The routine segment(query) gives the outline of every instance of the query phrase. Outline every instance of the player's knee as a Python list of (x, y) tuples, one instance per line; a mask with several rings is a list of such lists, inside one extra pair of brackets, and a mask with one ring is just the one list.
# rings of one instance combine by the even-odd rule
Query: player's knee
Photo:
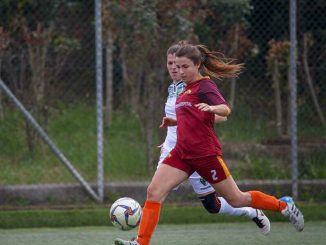
[(155, 188), (155, 186), (153, 186), (149, 185), (147, 189), (147, 199), (150, 200), (159, 202), (162, 198), (163, 194), (161, 192), (159, 188)]
[(155, 188), (150, 185), (149, 187), (148, 185), (147, 192), (147, 199), (151, 200), (155, 200), (157, 195), (156, 192), (157, 192)]
[(202, 197), (200, 197), (200, 199), (202, 203), (206, 210), (210, 213), (217, 213), (219, 212), (221, 207), (221, 203), (217, 196), (216, 197), (216, 193), (214, 192)]

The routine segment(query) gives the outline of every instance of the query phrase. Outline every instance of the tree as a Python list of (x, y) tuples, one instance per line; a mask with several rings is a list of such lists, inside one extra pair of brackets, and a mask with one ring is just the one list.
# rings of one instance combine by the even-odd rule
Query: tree
[(120, 51), (120, 58), (124, 88), (124, 101), (130, 107), (137, 117), (140, 123), (142, 132), (146, 147), (146, 154), (148, 165), (149, 172), (155, 171), (156, 159), (157, 132), (160, 119), (163, 113), (163, 102), (166, 96), (167, 80), (165, 69), (166, 50), (170, 45), (179, 40), (189, 37), (193, 34), (192, 27), (192, 23), (186, 18), (192, 11), (192, 1), (186, 1), (182, 3), (175, 1), (149, 1), (137, 0), (135, 1), (120, 1), (108, 2), (109, 11), (112, 16), (111, 25), (115, 27), (119, 27), (119, 32), (115, 32), (116, 36), (116, 42)]
[[(68, 37), (56, 26), (58, 18), (57, 12), (66, 1), (58, 1), (52, 4), (52, 8), (49, 7), (49, 1), (27, 1), (17, 0), (9, 2), (2, 2), (0, 6), (4, 9), (4, 15), (6, 18), (1, 19), (0, 25), (9, 34), (8, 40), (9, 44), (6, 46), (6, 50), (8, 58), (4, 67), (4, 73), (17, 97), (21, 99), (26, 106), (40, 124), (46, 127), (48, 119), (48, 110), (49, 106), (48, 95), (50, 83), (58, 79), (58, 76), (70, 52), (79, 47), (79, 43), (76, 39)], [(27, 143), (30, 151), (33, 151), (37, 140), (36, 134), (26, 121), (26, 129)], [(19, 63), (19, 66), (14, 66), (15, 63)], [(18, 67), (13, 70), (12, 67)]]
[[(2, 67), (3, 59), (5, 59), (6, 54), (6, 50), (9, 44), (9, 34), (8, 32), (4, 31), (2, 27), (0, 27), (0, 77), (1, 79)], [(4, 117), (4, 111), (2, 99), (2, 91), (0, 91), (0, 119), (1, 121)]]
[(321, 123), (325, 128), (326, 125), (326, 121), (322, 110), (315, 90), (313, 82), (313, 79), (311, 75), (309, 64), (308, 60), (310, 47), (313, 45), (313, 41), (312, 36), (310, 33), (305, 33), (303, 36), (303, 50), (302, 57), (303, 69), (306, 77), (306, 81), (308, 84), (309, 89), (313, 102), (316, 111), (318, 116)]
[[(202, 23), (199, 18), (195, 22), (195, 32), (198, 34), (200, 42), (205, 44), (212, 49), (219, 51), (228, 57), (242, 62), (248, 55), (252, 47), (252, 43), (248, 38), (245, 31), (248, 26), (248, 22), (244, 17), (249, 13), (250, 9), (249, 0), (218, 0), (216, 1), (209, 1), (201, 7), (204, 13)], [(236, 79), (231, 79), (229, 98), (229, 102), (232, 108), (235, 104), (236, 92)]]
[(113, 55), (114, 51), (114, 42), (117, 35), (118, 27), (114, 25), (114, 21), (110, 6), (109, 1), (104, 1), (102, 6), (102, 18), (103, 28), (105, 51), (106, 73), (105, 80), (105, 98), (104, 121), (106, 126), (110, 126), (112, 122), (113, 106), (113, 100), (114, 92), (113, 94), (114, 87), (114, 83), (113, 79), (114, 75), (113, 61), (114, 59)]
[[(288, 41), (280, 41), (270, 40), (270, 48), (268, 54), (266, 58), (268, 63), (268, 70), (273, 82), (274, 96), (275, 100), (276, 122), (277, 136), (281, 137), (285, 135), (289, 136), (289, 128), (290, 120), (287, 120), (286, 124), (282, 123), (284, 122), (284, 114), (288, 115), (285, 119), (288, 119), (290, 115), (289, 109), (286, 114), (284, 112), (284, 108), (289, 108), (290, 103), (284, 102), (284, 98), (290, 98), (289, 91), (289, 86), (287, 87), (285, 86), (287, 78), (286, 74), (288, 74), (289, 66), (289, 49), (290, 45)], [(283, 127), (285, 125), (288, 127)]]

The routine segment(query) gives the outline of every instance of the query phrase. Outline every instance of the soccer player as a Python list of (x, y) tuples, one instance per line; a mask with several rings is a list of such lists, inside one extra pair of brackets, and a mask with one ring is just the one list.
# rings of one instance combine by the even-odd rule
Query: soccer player
[(193, 45), (187, 44), (181, 46), (176, 53), (176, 65), (182, 81), (187, 85), (176, 101), (176, 118), (164, 118), (162, 126), (177, 126), (177, 142), (173, 149), (163, 161), (162, 165), (157, 169), (147, 190), (147, 199), (145, 203), (137, 237), (134, 241), (124, 241), (120, 239), (115, 240), (115, 245), (148, 245), (159, 219), (161, 206), (169, 192), (185, 180), (196, 171), (211, 184), (215, 191), (224, 198), (231, 206), (240, 208), (248, 206), (257, 209), (268, 210), (280, 212), (293, 224), (297, 231), (302, 231), (304, 227), (304, 219), (302, 214), (290, 197), (277, 198), (258, 191), (241, 192), (232, 177), (223, 159), (219, 141), (214, 132), (214, 126), (215, 114), (222, 117), (229, 116), (231, 110), (215, 84), (210, 78), (202, 75), (209, 75), (219, 79), (238, 76), (242, 69), (242, 64), (233, 64), (223, 59), (203, 45)]
[[(254, 209), (249, 207), (239, 208), (234, 208), (226, 202), (224, 198), (218, 197), (213, 187), (196, 172), (194, 172), (189, 178), (191, 185), (201, 201), (205, 209), (210, 213), (221, 214), (225, 214), (233, 216), (246, 216), (255, 222), (263, 235), (269, 234), (270, 230), (270, 223), (268, 219), (261, 210)], [(176, 118), (175, 103), (178, 96), (184, 89), (185, 85), (181, 80), (175, 64), (175, 53), (183, 43), (179, 43), (171, 46), (167, 51), (167, 62), (166, 66), (172, 81), (168, 89), (168, 97), (165, 106), (165, 115), (169, 118)], [(161, 147), (161, 153), (158, 166), (160, 166), (169, 153), (175, 146), (177, 137), (176, 134), (176, 126), (172, 126), (167, 128), (167, 134), (164, 142)], [(225, 117), (215, 115), (215, 123), (223, 122), (228, 119)]]

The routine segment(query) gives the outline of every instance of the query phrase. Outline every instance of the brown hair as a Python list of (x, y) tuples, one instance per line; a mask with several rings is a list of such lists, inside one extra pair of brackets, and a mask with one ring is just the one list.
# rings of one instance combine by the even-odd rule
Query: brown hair
[(188, 44), (188, 41), (184, 40), (179, 41), (177, 44), (174, 44), (168, 48), (166, 55), (168, 56), (170, 54), (175, 54), (178, 50), (179, 48)]
[(185, 44), (179, 48), (176, 52), (176, 57), (185, 57), (191, 60), (194, 64), (199, 65), (200, 72), (204, 75), (208, 75), (220, 79), (224, 78), (237, 77), (240, 73), (243, 68), (243, 64), (232, 64), (233, 60), (227, 59), (220, 53), (214, 51), (210, 51), (206, 46), (202, 45), (197, 45)]

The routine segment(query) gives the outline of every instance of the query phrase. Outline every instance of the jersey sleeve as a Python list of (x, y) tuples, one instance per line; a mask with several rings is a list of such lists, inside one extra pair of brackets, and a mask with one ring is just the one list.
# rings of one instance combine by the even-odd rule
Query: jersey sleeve
[(213, 81), (209, 80), (205, 80), (200, 83), (198, 94), (199, 94), (200, 101), (209, 105), (215, 105), (226, 104), (227, 106), (227, 103), (218, 89), (216, 84)]

